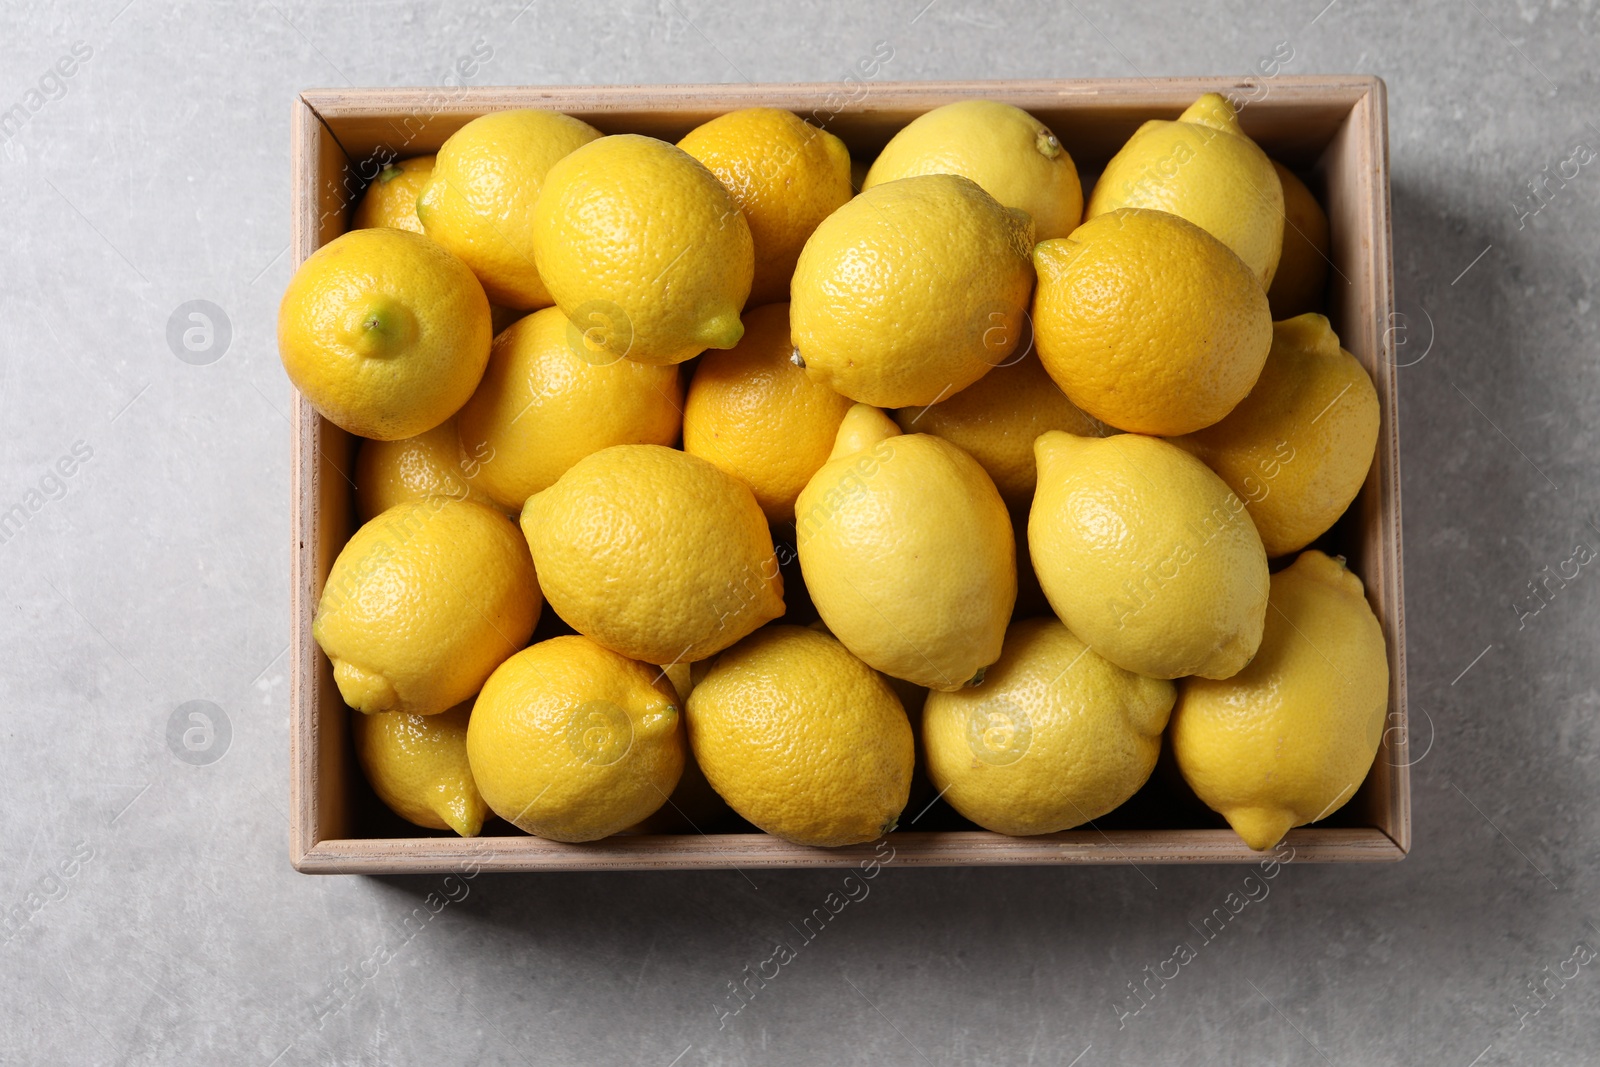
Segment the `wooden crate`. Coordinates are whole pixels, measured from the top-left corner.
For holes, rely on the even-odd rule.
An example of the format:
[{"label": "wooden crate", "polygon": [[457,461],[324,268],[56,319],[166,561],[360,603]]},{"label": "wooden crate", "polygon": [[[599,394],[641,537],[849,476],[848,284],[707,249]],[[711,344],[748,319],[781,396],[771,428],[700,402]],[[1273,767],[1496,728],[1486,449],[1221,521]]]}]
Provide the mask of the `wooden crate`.
[{"label": "wooden crate", "polygon": [[[1268,153],[1320,185],[1332,226],[1334,272],[1328,313],[1344,344],[1374,376],[1382,412],[1376,462],[1360,495],[1328,540],[1362,578],[1386,636],[1391,672],[1390,717],[1376,764],[1355,798],[1326,824],[1289,832],[1296,861],[1400,860],[1410,848],[1397,381],[1390,330],[1393,302],[1385,86],[1377,77],[1287,76],[1260,80],[1201,78],[837,84],[314,90],[293,103],[293,265],[344,230],[350,205],[368,179],[388,160],[435,151],[450,133],[484,112],[517,107],[551,108],[583,119],[606,133],[637,132],[675,141],[696,125],[728,110],[757,105],[789,109],[839,135],[858,157],[870,158],[904,123],[934,107],[971,96],[1003,99],[1035,114],[1056,132],[1086,175],[1096,173],[1143,120],[1175,117],[1204,91],[1220,91],[1249,102],[1240,115],[1244,128]],[[329,567],[354,528],[350,475],[354,441],[298,398],[294,411],[290,849],[293,866],[311,873],[415,873],[457,870],[556,870],[814,867],[855,866],[874,852],[871,845],[826,850],[795,845],[758,833],[628,836],[571,846],[527,836],[439,837],[366,816],[376,805],[351,755],[347,716],[328,662],[311,637],[311,621]],[[1229,829],[1150,827],[1075,830],[1025,839],[969,830],[894,832],[895,863],[905,865],[1018,865],[1253,861],[1257,859]]]}]

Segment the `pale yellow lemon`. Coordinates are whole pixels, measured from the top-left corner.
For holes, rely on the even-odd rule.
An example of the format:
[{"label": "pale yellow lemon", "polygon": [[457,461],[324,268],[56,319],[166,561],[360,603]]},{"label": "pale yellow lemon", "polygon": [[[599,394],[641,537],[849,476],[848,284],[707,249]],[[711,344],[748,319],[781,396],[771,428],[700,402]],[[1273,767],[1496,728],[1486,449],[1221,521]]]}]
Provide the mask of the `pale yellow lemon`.
[{"label": "pale yellow lemon", "polygon": [[1277,321],[1303,314],[1322,311],[1331,261],[1329,219],[1317,199],[1295,173],[1274,160],[1273,166],[1282,186],[1284,198],[1284,226],[1282,255],[1268,291],[1273,319]]},{"label": "pale yellow lemon", "polygon": [[1284,194],[1271,161],[1241,129],[1233,106],[1220,94],[1207,92],[1173,121],[1147,120],[1110,161],[1095,184],[1085,214],[1086,221],[1122,208],[1147,208],[1179,215],[1215,236],[1245,262],[1264,290],[1272,281],[1280,258],[1284,227]]},{"label": "pale yellow lemon", "polygon": [[766,519],[747,485],[702,459],[658,445],[617,445],[578,460],[553,486],[530,498],[521,513],[521,524],[551,607],[575,630],[628,657],[656,664],[694,662],[720,651],[783,612],[782,581]]},{"label": "pale yellow lemon", "polygon": [[845,416],[831,457],[806,486],[796,504],[797,549],[805,584],[821,619],[844,646],[875,669],[930,689],[951,691],[981,680],[983,668],[998,658],[1016,594],[1016,559],[1010,518],[994,483],[973,458],[952,443],[927,434],[901,434],[894,422],[875,408],[858,404]]},{"label": "pale yellow lemon", "polygon": [[458,415],[461,450],[477,458],[475,485],[502,507],[517,512],[528,497],[549,487],[580,458],[616,444],[673,444],[678,439],[684,393],[676,367],[651,366],[619,358],[593,362],[566,316],[557,308],[546,308],[521,318],[493,340],[488,367],[477,389]]},{"label": "pale yellow lemon", "polygon": [[465,741],[473,775],[490,809],[524,831],[551,840],[575,842],[598,840],[640,822],[667,802],[683,770],[686,746],[676,694],[657,668],[625,658],[577,634],[541,641],[506,660],[489,678],[475,702]]},{"label": "pale yellow lemon", "polygon": [[1005,207],[1023,210],[1033,219],[1036,241],[1066,236],[1079,224],[1083,210],[1082,192],[1076,167],[1055,133],[1032,115],[1012,105],[993,100],[973,99],[948,104],[924,113],[897,132],[874,161],[862,185],[863,190],[908,176],[942,173],[963,175],[973,180]]},{"label": "pale yellow lemon", "polygon": [[393,227],[420,233],[425,232],[416,211],[417,198],[433,169],[436,157],[430,154],[406,159],[383,167],[364,191],[352,216],[350,228]]},{"label": "pale yellow lemon", "polygon": [[1251,390],[1270,347],[1272,326],[1266,295],[1241,260],[1208,233],[1172,214],[1126,208],[1094,218],[1065,239],[1039,243],[1033,254],[1040,280],[1033,301],[1033,320],[1038,354],[1046,371],[1080,409],[1116,428],[1140,433],[1166,435],[1190,432],[1220,420]]},{"label": "pale yellow lemon", "polygon": [[1260,641],[1267,600],[1267,557],[1242,501],[1204,463],[1162,439],[1129,434],[1094,439],[1051,430],[1036,442],[1040,477],[1029,518],[1029,551],[1041,586],[1057,616],[1094,651],[1122,668],[1155,678],[1175,678],[1192,674],[1225,679],[1247,664]]},{"label": "pale yellow lemon", "polygon": [[1377,393],[1370,376],[1353,355],[1343,350],[1326,317],[1309,313],[1275,324],[1272,351],[1252,392],[1221,422],[1171,441],[1207,462],[1246,504],[1269,557],[1285,555],[1305,547],[1331,527],[1357,495],[1373,462],[1381,418]]},{"label": "pale yellow lemon", "polygon": [[681,148],[653,138],[630,134],[605,137],[584,146],[552,167],[533,213],[534,258],[556,304],[572,319],[592,352],[654,364],[680,363],[708,348],[730,349],[742,335],[739,314],[750,293],[754,261],[750,228],[728,191],[712,172]]},{"label": "pale yellow lemon", "polygon": [[913,732],[898,698],[885,680],[832,637],[800,626],[770,626],[756,632],[717,657],[688,700],[689,735],[694,754],[710,783],[736,812],[766,832],[798,844],[831,847],[871,841],[892,830],[907,801],[914,759]]},{"label": "pale yellow lemon", "polygon": [[1033,441],[1047,430],[1061,430],[1082,435],[1102,436],[1112,432],[1073,404],[1045,371],[1037,356],[1029,352],[993,369],[978,382],[950,398],[930,406],[898,409],[893,417],[905,433],[921,432],[944,438],[968,452],[992,478],[1009,507],[1027,507],[1037,481]]},{"label": "pale yellow lemon", "polygon": [[354,474],[358,518],[364,523],[396,504],[432,496],[448,496],[490,506],[498,506],[483,489],[477,477],[481,467],[482,454],[463,453],[458,439],[456,419],[452,418],[432,429],[413,437],[395,441],[361,440],[358,445]]},{"label": "pale yellow lemon", "polygon": [[745,335],[732,350],[705,353],[696,367],[682,415],[684,451],[703,458],[748,484],[770,522],[792,521],[795,501],[807,482],[826,461],[840,425],[852,402],[813,380],[792,362],[788,303],[778,303],[752,309],[744,315]]},{"label": "pale yellow lemon", "polygon": [[488,810],[472,776],[466,749],[466,737],[472,705],[470,700],[435,715],[423,715],[401,712],[351,715],[352,742],[359,765],[381,802],[407,821],[426,828],[452,830],[464,837],[478,836]]},{"label": "pale yellow lemon", "polygon": [[489,304],[480,285],[463,263],[426,237],[400,229],[384,227],[349,231],[312,254],[294,274],[279,305],[278,341],[281,360],[292,383],[325,418],[356,436],[396,441],[427,431],[453,416],[475,389],[487,361],[491,337]]},{"label": "pale yellow lemon", "polygon": [[1271,849],[1290,828],[1327,817],[1352,797],[1368,774],[1383,734],[1388,699],[1389,671],[1382,628],[1365,598],[1361,581],[1340,562],[1316,551],[1306,551],[1289,567],[1272,575],[1270,605],[1260,649],[1249,665],[1228,680],[1185,679],[1167,732],[1179,770],[1200,799],[1223,816],[1253,850]]},{"label": "pale yellow lemon", "polygon": [[533,213],[551,167],[562,158],[601,135],[585,122],[556,112],[534,109],[495,111],[473,120],[449,137],[439,151],[433,172],[417,199],[417,212],[427,234],[469,264],[494,304],[524,310],[551,305],[553,298],[538,270],[534,253]]},{"label": "pale yellow lemon", "polygon": [[365,713],[401,711],[423,714],[440,713],[475,694],[494,668],[528,641],[541,611],[540,590],[526,545],[505,515],[478,504],[437,496],[398,504],[362,526],[337,555],[323,589],[311,631],[332,664],[334,677],[345,703]]},{"label": "pale yellow lemon", "polygon": [[1001,657],[988,671],[982,686],[957,692],[931,692],[923,711],[923,741],[930,779],[945,801],[967,818],[991,831],[1017,836],[1057,832],[1087,823],[1114,810],[1137,792],[1153,771],[1175,692],[1173,683],[1128,672],[1096,654],[1054,617],[1016,621],[1009,628]]},{"label": "pale yellow lemon", "polygon": [[752,306],[788,300],[790,282],[801,248],[819,223],[852,197],[849,151],[840,139],[783,109],[748,108],[726,113],[693,129],[677,145],[712,171],[728,189],[751,229],[755,271],[748,302]]},{"label": "pale yellow lemon", "polygon": [[1024,213],[1004,208],[969,178],[939,174],[906,178],[866,190],[824,220],[803,248],[791,287],[791,329],[799,360],[813,379],[858,402],[887,408],[930,404],[961,391],[1008,358],[1021,338],[1033,273],[1029,260],[1033,226]]}]

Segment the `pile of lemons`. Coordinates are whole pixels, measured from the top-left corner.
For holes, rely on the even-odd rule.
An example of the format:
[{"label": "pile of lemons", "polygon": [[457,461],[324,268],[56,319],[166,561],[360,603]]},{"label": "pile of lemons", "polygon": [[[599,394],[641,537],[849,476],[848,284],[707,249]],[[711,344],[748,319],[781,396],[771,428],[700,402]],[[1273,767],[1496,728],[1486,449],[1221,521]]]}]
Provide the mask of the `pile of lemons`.
[{"label": "pile of lemons", "polygon": [[781,110],[745,109],[710,120],[674,144],[532,109],[492,113],[463,125],[436,154],[387,167],[357,204],[353,228],[309,257],[280,305],[279,350],[292,382],[325,418],[363,439],[351,474],[362,524],[332,564],[312,630],[351,709],[356,753],[379,798],[415,825],[477,835],[490,812],[542,838],[579,843],[630,830],[698,827],[720,803],[772,835],[818,847],[867,842],[896,827],[918,782],[976,824],[1008,835],[1050,834],[1104,817],[1145,786],[1165,739],[1176,774],[1256,850],[1344,805],[1368,773],[1382,733],[1389,685],[1384,637],[1355,574],[1311,545],[1339,519],[1366,482],[1380,427],[1375,386],[1319,312],[1327,279],[1330,227],[1308,187],[1246,137],[1229,102],[1213,93],[1172,121],[1146,121],[1107,165],[1086,200],[1072,156],[1053,131],[1015,106],[977,99],[917,117],[866,166],[837,137]]}]

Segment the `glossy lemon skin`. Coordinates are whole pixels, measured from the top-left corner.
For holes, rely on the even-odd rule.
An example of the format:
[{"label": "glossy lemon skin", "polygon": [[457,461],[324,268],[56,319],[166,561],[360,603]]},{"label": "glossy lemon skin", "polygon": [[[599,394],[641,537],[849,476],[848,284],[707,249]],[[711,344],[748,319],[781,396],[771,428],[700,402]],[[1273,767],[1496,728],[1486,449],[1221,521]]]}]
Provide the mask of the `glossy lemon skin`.
[{"label": "glossy lemon skin", "polygon": [[472,120],[448,138],[437,154],[434,170],[417,198],[417,213],[426,233],[473,269],[493,304],[523,311],[548,306],[555,302],[538,270],[534,253],[533,212],[551,168],[559,160],[601,135],[589,125],[568,115],[537,109],[515,109],[491,113]]},{"label": "glossy lemon skin", "polygon": [[670,448],[652,445],[619,445],[596,452],[574,464],[552,487],[528,500],[520,520],[550,606],[574,629],[624,656],[655,664],[695,662],[718,652],[784,612],[782,580],[766,520],[749,487],[706,461]]},{"label": "glossy lemon skin", "polygon": [[553,841],[576,842],[599,840],[646,819],[667,801],[682,774],[686,749],[681,712],[671,686],[657,668],[628,659],[576,634],[541,641],[509,658],[491,675],[475,702],[465,744],[474,777],[490,809],[524,831]]},{"label": "glossy lemon skin", "polygon": [[1373,380],[1353,355],[1343,350],[1326,317],[1308,314],[1274,324],[1274,342],[1268,359],[1252,392],[1221,422],[1172,441],[1213,468],[1245,503],[1270,558],[1301,550],[1332,527],[1361,490],[1374,459],[1380,426],[1380,407]]},{"label": "glossy lemon skin", "polygon": [[364,191],[352,216],[350,229],[389,227],[404,229],[421,234],[424,230],[416,211],[417,198],[432,172],[436,157],[430,154],[402,160],[384,167]]},{"label": "glossy lemon skin", "polygon": [[1081,410],[1116,428],[1137,433],[1167,435],[1191,432],[1220,420],[1251,390],[1271,347],[1272,324],[1266,296],[1240,259],[1203,230],[1169,213],[1127,208],[1096,217],[1065,240],[1043,242],[1033,251],[1040,282],[1033,298],[1033,320],[1039,357],[1049,375]]},{"label": "glossy lemon skin", "polygon": [[354,473],[358,517],[364,523],[396,504],[433,496],[447,496],[493,507],[499,506],[479,485],[477,479],[481,456],[463,453],[458,438],[456,420],[452,418],[434,428],[414,437],[393,441],[361,440],[358,444]]},{"label": "glossy lemon skin", "polygon": [[970,178],[1005,207],[1024,210],[1034,222],[1036,241],[1067,236],[1082,221],[1083,199],[1078,172],[1071,157],[1050,128],[1022,109],[994,100],[967,100],[941,106],[921,115],[897,132],[874,161],[863,182],[863,190],[905,177],[936,173],[955,174]]},{"label": "glossy lemon skin", "polygon": [[1010,517],[994,483],[972,457],[948,441],[925,434],[902,435],[892,421],[876,409],[859,404],[846,414],[833,455],[802,491],[796,506],[797,550],[806,586],[825,625],[851,652],[879,671],[930,689],[954,690],[969,684],[998,657],[1016,595],[1016,559]]},{"label": "glossy lemon skin", "polygon": [[1033,272],[1028,256],[1033,243],[1031,222],[1024,213],[1006,209],[968,178],[939,174],[910,177],[867,189],[821,222],[802,251],[791,287],[791,331],[808,376],[855,401],[887,408],[932,404],[971,385],[1008,358],[1020,340]]},{"label": "glossy lemon skin", "polygon": [[543,604],[528,548],[506,516],[483,506],[446,497],[432,497],[395,505],[359,528],[336,557],[323,590],[313,624],[312,634],[332,663],[335,680],[346,703],[364,713],[401,711],[427,715],[442,712],[475,694],[495,667],[529,640]]},{"label": "glossy lemon skin", "polygon": [[1144,208],[1169,212],[1184,218],[1212,234],[1244,260],[1264,290],[1272,283],[1284,241],[1284,199],[1281,183],[1268,157],[1242,132],[1233,106],[1218,93],[1204,94],[1175,121],[1155,120],[1145,122],[1107,165],[1094,187],[1085,214],[1085,222],[1120,208]]},{"label": "glossy lemon skin", "polygon": [[1253,850],[1272,849],[1290,828],[1327,817],[1352,798],[1369,771],[1382,738],[1388,703],[1389,673],[1383,630],[1363,594],[1362,582],[1341,563],[1313,549],[1271,577],[1271,605],[1260,649],[1249,665],[1228,680],[1184,679],[1168,732],[1179,770],[1200,799],[1223,816]]},{"label": "glossy lemon skin", "polygon": [[1039,484],[1029,516],[1029,547],[1036,575],[1056,615],[1096,653],[1124,669],[1155,678],[1171,679],[1193,674],[1221,678],[1233,675],[1249,661],[1260,642],[1267,603],[1267,557],[1244,505],[1215,473],[1186,452],[1161,439],[1131,434],[1091,439],[1052,430],[1038,439]]},{"label": "glossy lemon skin", "polygon": [[914,755],[913,732],[900,702],[885,680],[831,637],[803,627],[770,625],[718,656],[688,698],[689,734],[694,753],[712,786],[738,813],[768,833],[800,844],[829,847],[872,841],[893,828],[908,798]]},{"label": "glossy lemon skin", "polygon": [[799,493],[827,459],[841,423],[852,402],[813,380],[792,362],[788,303],[776,303],[753,309],[744,314],[745,335],[732,350],[708,352],[700,358],[689,387],[683,415],[683,450],[705,459],[749,485],[770,522],[791,522]]},{"label": "glossy lemon skin", "polygon": [[402,818],[423,828],[452,830],[464,837],[477,836],[489,811],[472,777],[466,749],[466,735],[472,706],[469,700],[436,715],[389,712],[351,715],[352,740],[359,765],[381,801]]},{"label": "glossy lemon skin", "polygon": [[674,444],[680,429],[683,392],[677,368],[652,366],[616,358],[592,361],[572,324],[558,308],[546,308],[521,318],[495,338],[484,377],[457,417],[462,454],[478,458],[474,483],[500,507],[516,513],[530,496],[549,487],[579,459],[614,444]]},{"label": "glossy lemon skin", "polygon": [[1000,660],[990,667],[981,686],[954,692],[930,692],[923,711],[923,741],[930,779],[943,798],[968,819],[989,830],[1016,836],[1057,832],[1087,823],[1112,811],[1137,792],[1153,772],[1175,693],[1173,683],[1131,673],[1098,656],[1054,617],[1016,621],[1010,626]]},{"label": "glossy lemon skin", "polygon": [[730,349],[743,335],[739,315],[749,295],[755,266],[750,227],[726,188],[703,164],[677,146],[641,135],[613,135],[587,144],[551,167],[533,215],[534,254],[556,304],[571,318],[595,351],[650,364],[678,364],[709,348]]},{"label": "glossy lemon skin", "polygon": [[281,360],[291,381],[321,415],[350,433],[378,440],[397,440],[423,433],[454,415],[476,387],[487,361],[490,339],[490,310],[482,288],[463,263],[428,239],[409,231],[386,227],[350,231],[317,250],[299,267],[286,289],[279,308],[278,339]]},{"label": "glossy lemon skin", "polygon": [[677,145],[710,169],[727,188],[751,229],[754,269],[748,304],[754,306],[786,301],[798,254],[818,224],[853,196],[848,148],[835,136],[780,108],[749,108],[729,112],[695,128]]}]

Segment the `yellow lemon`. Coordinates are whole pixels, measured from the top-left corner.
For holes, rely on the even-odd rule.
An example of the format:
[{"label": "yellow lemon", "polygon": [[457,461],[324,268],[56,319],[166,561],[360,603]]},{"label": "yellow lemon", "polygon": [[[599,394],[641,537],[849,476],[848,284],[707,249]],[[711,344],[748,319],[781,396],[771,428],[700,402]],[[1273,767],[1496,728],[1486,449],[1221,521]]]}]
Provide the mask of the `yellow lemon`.
[{"label": "yellow lemon", "polygon": [[742,333],[739,315],[750,292],[754,263],[750,228],[726,188],[703,164],[675,145],[640,135],[615,135],[588,144],[552,167],[534,212],[534,251],[540,270],[556,303],[574,322],[593,351],[652,364],[680,363],[708,348],[727,349],[737,343]]},{"label": "yellow lemon", "polygon": [[1330,223],[1320,204],[1301,179],[1286,167],[1274,161],[1273,166],[1282,186],[1284,198],[1284,225],[1282,254],[1268,292],[1272,315],[1275,321],[1322,310],[1330,263]]},{"label": "yellow lemon", "polygon": [[322,592],[312,634],[332,663],[335,680],[346,703],[364,713],[398,711],[435,715],[472,696],[496,666],[528,641],[541,611],[540,590],[526,546],[506,516],[477,504],[437,496],[396,505],[359,528],[336,558]]},{"label": "yellow lemon", "polygon": [[969,453],[990,475],[1009,507],[1025,507],[1032,497],[1036,480],[1034,440],[1047,430],[1061,430],[1081,435],[1100,436],[1113,432],[1072,404],[1046,373],[1039,359],[1030,352],[992,370],[972,386],[935,405],[900,409],[894,416],[904,433],[925,432],[949,440]]},{"label": "yellow lemon", "polygon": [[899,700],[884,679],[831,637],[800,626],[771,626],[758,631],[717,657],[688,700],[687,719],[692,750],[710,783],[735,811],[765,832],[799,844],[830,847],[872,841],[893,829],[907,801],[914,759],[913,732]]},{"label": "yellow lemon", "polygon": [[1360,491],[1375,454],[1380,422],[1379,400],[1371,378],[1354,356],[1343,350],[1326,317],[1308,313],[1276,324],[1271,352],[1254,390],[1222,422],[1171,441],[1205,461],[1245,501],[1269,558],[1302,549],[1331,527]]},{"label": "yellow lemon", "polygon": [[1032,308],[1037,350],[1047,372],[1075,404],[1094,417],[1125,431],[1162,435],[1185,433],[1217,422],[1251,390],[1271,345],[1272,322],[1265,294],[1240,259],[1203,230],[1169,213],[1126,208],[1094,218],[1065,239],[1040,243],[1033,253],[1040,280]]},{"label": "yellow lemon", "polygon": [[1012,105],[992,100],[965,100],[939,107],[916,118],[893,137],[874,161],[862,185],[863,190],[905,177],[943,173],[969,177],[1005,207],[1023,210],[1033,219],[1037,241],[1066,236],[1079,225],[1084,208],[1078,170],[1054,133],[1037,118]]},{"label": "yellow lemon", "polygon": [[579,460],[550,488],[528,499],[520,518],[545,594],[554,610],[575,630],[630,658],[658,664],[694,662],[718,652],[783,612],[782,583],[769,529],[756,499],[743,483],[704,460],[658,445],[617,445]]},{"label": "yellow lemon", "polygon": [[533,226],[534,208],[554,163],[601,134],[580,120],[552,111],[517,109],[490,113],[473,120],[451,135],[439,150],[434,170],[417,199],[417,213],[427,234],[469,265],[495,304],[523,310],[551,305],[553,298],[535,263]]},{"label": "yellow lemon", "polygon": [[744,315],[745,334],[732,350],[706,353],[695,368],[683,414],[684,451],[705,459],[749,485],[770,522],[792,521],[796,497],[826,460],[851,401],[810,378],[792,363],[788,303],[757,307]]},{"label": "yellow lemon", "polygon": [[1054,617],[1016,621],[1009,629],[1001,657],[988,671],[982,686],[956,693],[930,693],[923,714],[923,740],[931,783],[958,812],[988,830],[1016,836],[1051,833],[1085,824],[1116,809],[1142,787],[1156,765],[1161,736],[1176,696],[1173,683],[1131,673],[1098,656]]},{"label": "yellow lemon", "polygon": [[1326,817],[1350,799],[1365,779],[1381,741],[1387,710],[1389,671],[1382,629],[1363,595],[1362,581],[1340,563],[1313,549],[1271,577],[1270,609],[1260,649],[1249,665],[1227,681],[1190,678],[1182,681],[1168,732],[1181,775],[1203,802],[1223,816],[1253,850],[1272,849],[1290,828]]},{"label": "yellow lemon", "polygon": [[1007,359],[1020,339],[1033,274],[1029,261],[1033,226],[1023,213],[1004,208],[969,178],[942,174],[907,178],[865,190],[818,225],[801,254],[791,288],[791,329],[799,358],[812,378],[856,401],[886,408],[932,404],[967,387]]},{"label": "yellow lemon", "polygon": [[465,744],[472,705],[469,700],[439,714],[421,715],[402,712],[351,715],[353,747],[364,774],[381,801],[402,818],[420,827],[451,830],[464,837],[478,836],[488,810],[472,776]]},{"label": "yellow lemon", "polygon": [[434,428],[416,436],[396,441],[360,440],[355,465],[356,500],[359,517],[364,523],[396,504],[432,496],[447,496],[493,507],[498,505],[483,489],[477,477],[481,466],[482,454],[463,454],[458,439],[456,419],[452,418]]},{"label": "yellow lemon", "polygon": [[694,129],[677,145],[712,171],[727,188],[750,226],[755,268],[748,304],[758,305],[788,300],[790,282],[801,248],[819,223],[852,197],[849,151],[837,137],[808,123],[788,111],[770,108],[748,108],[724,114]]},{"label": "yellow lemon", "polygon": [[478,388],[458,416],[461,447],[467,455],[480,457],[475,484],[506,509],[517,511],[528,497],[549,487],[578,460],[600,449],[619,444],[674,444],[678,437],[683,393],[677,369],[614,359],[601,363],[591,362],[575,330],[559,308],[546,308],[516,321],[494,340],[487,368]]},{"label": "yellow lemon", "polygon": [[417,199],[435,164],[435,155],[422,155],[386,165],[364,191],[353,214],[350,228],[394,227],[420,233],[424,231],[416,210]]},{"label": "yellow lemon", "polygon": [[474,705],[465,745],[474,777],[490,809],[520,829],[546,839],[568,842],[596,841],[638,823],[663,805],[676,787],[684,765],[685,743],[676,696],[659,669],[625,658],[577,634],[542,641],[505,660],[486,682]]},{"label": "yellow lemon", "polygon": [[1040,478],[1029,519],[1029,552],[1044,592],[1058,617],[1096,653],[1125,669],[1158,679],[1194,674],[1226,679],[1248,663],[1260,641],[1268,591],[1267,557],[1242,501],[1204,464],[1165,440],[1130,434],[1091,439],[1052,430],[1036,442]]},{"label": "yellow lemon", "polygon": [[474,391],[487,361],[491,336],[489,306],[480,285],[463,263],[425,237],[398,228],[350,230],[312,254],[293,275],[279,307],[278,340],[281,359],[291,382],[325,418],[353,434],[382,441],[417,436],[450,418]]},{"label": "yellow lemon", "polygon": [[1010,518],[994,483],[971,456],[946,440],[926,434],[904,435],[882,411],[858,404],[845,416],[831,457],[806,486],[796,504],[797,550],[806,587],[824,624],[849,650],[875,669],[933,690],[955,690],[981,679],[983,669],[998,657],[1016,594],[1016,562]]},{"label": "yellow lemon", "polygon": [[1241,129],[1233,106],[1218,93],[1204,94],[1174,121],[1154,120],[1144,123],[1107,165],[1095,185],[1086,211],[1085,222],[1120,208],[1148,208],[1181,216],[1219,239],[1246,264],[1264,290],[1271,282],[1280,258],[1284,226],[1284,194],[1271,161]]}]

